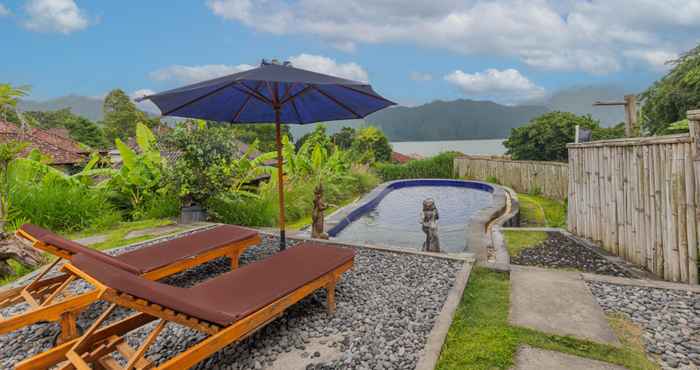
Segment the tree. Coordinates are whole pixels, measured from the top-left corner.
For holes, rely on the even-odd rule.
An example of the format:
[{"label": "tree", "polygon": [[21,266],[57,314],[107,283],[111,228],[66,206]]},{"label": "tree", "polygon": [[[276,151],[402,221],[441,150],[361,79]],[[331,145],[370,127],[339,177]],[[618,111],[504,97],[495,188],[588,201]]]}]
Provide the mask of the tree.
[{"label": "tree", "polygon": [[41,112],[37,111],[25,112],[25,117],[38,127],[45,129],[58,128],[67,128],[71,138],[93,148],[106,148],[108,143],[103,130],[93,122],[83,117],[73,114],[70,108],[66,108],[58,110]]},{"label": "tree", "polygon": [[608,139],[622,136],[624,129],[619,125],[615,128],[607,129],[601,128],[599,121],[595,120],[589,115],[579,116],[572,113],[555,111],[547,113],[532,120],[524,126],[512,129],[510,137],[504,143],[508,154],[512,155],[513,159],[520,160],[563,161],[568,160],[568,151],[565,144],[575,142],[575,126],[579,126],[593,130],[593,140]]},{"label": "tree", "polygon": [[332,142],[340,148],[344,150],[350,149],[355,138],[356,134],[356,130],[351,127],[343,127],[340,131],[332,135]]},{"label": "tree", "polygon": [[367,163],[382,162],[389,161],[391,157],[392,149],[388,139],[380,129],[370,126],[358,130],[351,146],[351,150],[358,156],[361,162]]},{"label": "tree", "polygon": [[0,86],[0,116],[3,120],[10,121],[10,117],[16,119],[16,123],[21,123],[21,119],[17,111],[17,107],[18,99],[29,94],[30,86],[23,86],[15,87],[7,83],[2,83]]},{"label": "tree", "polygon": [[642,127],[651,134],[663,134],[665,129],[673,123],[685,119],[687,111],[700,107],[700,57],[700,45],[684,54],[678,59],[669,62],[673,67],[664,77],[657,81],[648,89],[640,95],[642,101],[641,120]]},{"label": "tree", "polygon": [[110,92],[105,99],[103,106],[105,134],[110,142],[117,138],[125,140],[135,135],[137,122],[148,122],[147,126],[152,126],[152,123],[145,113],[137,109],[135,105],[124,91],[116,89]]},{"label": "tree", "polygon": [[332,141],[327,135],[326,131],[327,129],[326,125],[322,124],[317,124],[312,132],[310,132],[302,136],[295,144],[296,148],[299,149],[303,147],[308,141],[311,148],[315,147],[317,143],[322,146],[327,150],[332,149]]}]

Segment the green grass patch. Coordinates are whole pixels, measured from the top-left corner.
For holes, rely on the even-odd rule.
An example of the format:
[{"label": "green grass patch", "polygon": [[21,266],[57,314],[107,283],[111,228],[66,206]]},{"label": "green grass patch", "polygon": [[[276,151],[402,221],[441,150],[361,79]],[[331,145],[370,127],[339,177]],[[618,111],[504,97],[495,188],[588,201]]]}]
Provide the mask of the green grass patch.
[{"label": "green grass patch", "polygon": [[542,231],[531,231],[509,230],[504,230],[503,232],[508,252],[511,257],[518,256],[522,250],[533,247],[538,244],[548,239],[547,233]]},{"label": "green grass patch", "polygon": [[[312,224],[312,217],[310,214],[290,223],[287,224],[287,229],[292,230],[299,230],[308,226]],[[358,200],[361,197],[354,197],[343,200],[339,204],[330,206],[327,210],[324,211],[324,218],[341,208]]]},{"label": "green grass patch", "polygon": [[566,227],[567,208],[565,203],[539,196],[526,194],[518,193],[518,197],[520,205],[521,226],[536,227]]},{"label": "green grass patch", "polygon": [[33,271],[33,269],[27,267],[11,259],[7,261],[15,271],[13,275],[0,279],[0,286],[10,283],[27,274]]},{"label": "green grass patch", "polygon": [[[533,330],[508,325],[510,286],[508,274],[475,267],[472,271],[468,285],[449,331],[437,365],[437,369],[472,369],[477,370],[508,369],[513,366],[517,349],[520,345],[524,345],[562,352],[621,365],[631,369],[658,369],[657,365],[648,360],[638,342],[629,341],[629,336],[618,334],[624,346],[620,348],[562,336],[544,334]],[[627,323],[621,326],[628,328],[631,324]],[[612,325],[616,331],[620,328]]]}]

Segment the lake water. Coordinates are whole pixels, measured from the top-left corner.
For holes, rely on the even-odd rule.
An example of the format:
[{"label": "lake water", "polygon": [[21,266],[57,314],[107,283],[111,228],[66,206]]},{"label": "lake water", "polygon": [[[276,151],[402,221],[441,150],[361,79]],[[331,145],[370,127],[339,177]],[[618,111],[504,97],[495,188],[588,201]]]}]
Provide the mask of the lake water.
[{"label": "lake water", "polygon": [[435,155],[445,151],[457,151],[465,154],[478,155],[476,154],[489,155],[501,155],[505,154],[506,150],[502,143],[506,139],[493,139],[491,140],[465,140],[443,141],[402,142],[391,142],[393,150],[406,155],[415,154],[426,157]]}]

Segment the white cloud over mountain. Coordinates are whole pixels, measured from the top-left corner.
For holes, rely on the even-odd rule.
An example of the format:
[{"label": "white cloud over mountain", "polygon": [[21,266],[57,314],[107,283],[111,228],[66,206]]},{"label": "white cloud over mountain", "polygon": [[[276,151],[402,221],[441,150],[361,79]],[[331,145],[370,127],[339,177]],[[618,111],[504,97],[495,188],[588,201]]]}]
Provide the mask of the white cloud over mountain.
[{"label": "white cloud over mountain", "polygon": [[[205,65],[193,66],[175,65],[163,68],[150,73],[150,77],[154,80],[159,81],[165,81],[170,80],[182,83],[193,83],[227,75],[255,68],[250,64],[228,65],[216,64],[218,65]],[[318,55],[306,54],[301,54],[287,58],[294,67],[332,75],[343,78],[365,82],[368,82],[368,73],[364,68],[354,62],[344,63],[340,63],[330,58]]]},{"label": "white cloud over mountain", "polygon": [[238,22],[258,31],[276,34],[304,34],[317,36],[341,50],[353,51],[358,45],[394,42],[413,43],[428,47],[435,47],[465,54],[484,54],[513,57],[530,66],[548,70],[580,70],[595,74],[603,74],[616,71],[628,64],[642,64],[656,70],[664,60],[692,47],[696,42],[695,36],[700,32],[700,0],[589,0],[585,1],[563,0],[439,0],[423,1],[385,0],[348,0],[341,2],[321,0],[271,0],[263,1],[241,0],[208,0],[207,5],[214,14],[228,20]]},{"label": "white cloud over mountain", "polygon": [[25,9],[28,17],[24,23],[25,27],[33,31],[46,32],[57,32],[67,34],[82,30],[88,27],[90,23],[86,14],[83,10],[78,7],[74,0],[31,0],[27,2]]},{"label": "white cloud over mountain", "polygon": [[457,86],[464,95],[472,98],[489,99],[503,103],[510,104],[527,100],[543,98],[545,94],[545,90],[531,81],[521,74],[518,70],[512,69],[499,70],[495,69],[487,69],[486,71],[473,73],[472,74],[457,70],[445,76],[445,80]]}]

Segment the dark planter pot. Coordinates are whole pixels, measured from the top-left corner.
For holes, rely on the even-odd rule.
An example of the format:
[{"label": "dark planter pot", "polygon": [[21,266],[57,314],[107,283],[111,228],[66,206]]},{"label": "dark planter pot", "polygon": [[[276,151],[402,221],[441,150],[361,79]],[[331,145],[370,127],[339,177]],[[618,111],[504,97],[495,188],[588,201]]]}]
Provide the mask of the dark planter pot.
[{"label": "dark planter pot", "polygon": [[187,224],[196,222],[207,221],[207,214],[206,210],[199,205],[195,204],[187,207],[182,207],[180,215],[178,219],[178,223]]}]

